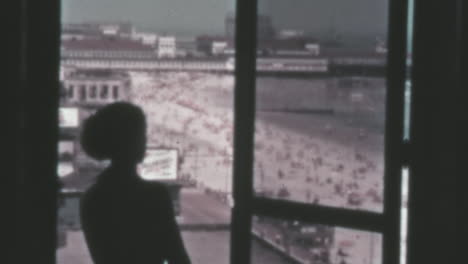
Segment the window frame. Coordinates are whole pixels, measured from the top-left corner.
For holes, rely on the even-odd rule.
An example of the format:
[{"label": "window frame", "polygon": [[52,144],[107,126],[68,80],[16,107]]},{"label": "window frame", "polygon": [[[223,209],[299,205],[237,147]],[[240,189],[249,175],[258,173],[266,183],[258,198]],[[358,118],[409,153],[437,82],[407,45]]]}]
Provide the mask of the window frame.
[{"label": "window frame", "polygon": [[86,84],[82,83],[81,85],[80,83],[79,90],[79,97],[78,101],[82,102],[86,102],[88,99],[88,88],[87,90],[88,86]]},{"label": "window frame", "polygon": [[[8,263],[55,263],[56,247],[56,225],[58,184],[56,175],[58,134],[58,121],[60,42],[60,0],[50,0],[45,4],[39,1],[8,0],[10,10],[16,16],[8,16],[13,33],[7,41],[12,59],[9,67],[13,73],[7,77],[17,89],[10,98],[14,105],[6,121],[12,129],[10,140],[2,150],[12,161],[6,163],[6,171],[11,173],[6,184],[14,193],[7,192],[11,206],[6,208],[10,224],[2,238],[7,246],[14,247],[5,257]],[[455,85],[446,89],[454,91],[467,82],[460,69],[468,60],[466,51],[449,43],[433,42],[434,36],[427,31],[444,32],[466,46],[467,42],[467,28],[460,26],[468,21],[461,11],[466,11],[467,6],[460,0],[416,0],[415,11],[413,86],[411,120],[411,144],[402,144],[387,138],[389,133],[402,135],[401,124],[386,128],[386,159],[393,158],[385,166],[395,168],[392,164],[408,163],[412,173],[410,183],[408,258],[414,263],[442,263],[433,257],[456,251],[456,236],[451,234],[446,236],[443,245],[435,250],[431,232],[441,227],[439,223],[450,224],[444,215],[458,213],[455,209],[449,208],[435,212],[425,204],[428,198],[431,202],[441,202],[440,198],[433,198],[431,191],[435,190],[442,177],[439,173],[448,168],[443,177],[455,182],[464,169],[457,167],[460,153],[466,154],[466,149],[459,151],[458,127],[453,120],[462,121],[459,100],[466,99],[466,94],[454,93],[445,93],[439,97],[427,96],[438,91],[441,81],[448,81]],[[255,213],[286,218],[292,213],[285,208],[292,205],[294,218],[315,220],[320,215],[319,222],[334,221],[338,224],[359,228],[369,218],[354,212],[342,219],[361,219],[343,224],[333,219],[341,214],[348,215],[347,209],[325,208],[296,203],[265,200],[254,197],[252,189],[244,186],[252,186],[252,143],[255,108],[254,93],[245,88],[254,87],[254,60],[244,55],[255,54],[252,49],[256,40],[255,27],[248,27],[256,22],[256,1],[237,0],[237,16],[244,19],[236,19],[237,31],[244,31],[237,34],[235,111],[234,194],[235,201],[231,234],[231,263],[250,263],[250,240],[251,216]],[[403,96],[401,56],[404,52],[402,32],[406,32],[406,26],[402,18],[406,19],[406,0],[390,0],[388,74],[396,77],[387,80],[397,90],[387,97],[387,124],[403,119],[402,108],[389,114],[390,104],[402,106]],[[400,179],[389,179],[386,172],[385,208],[393,208],[389,214],[385,209],[383,222],[378,224],[379,229],[384,226],[387,233],[398,228],[399,205],[397,196]],[[384,263],[398,263],[398,253],[399,244],[398,231],[384,237]],[[427,116],[427,111],[431,111],[435,102],[445,107],[437,109],[451,120],[447,128],[434,127],[434,118]],[[457,70],[441,68],[439,74],[432,74],[431,64],[436,64],[446,61]],[[462,55],[461,59],[448,61],[440,56],[431,56],[442,48],[446,48],[450,59]],[[434,18],[447,18],[443,15],[452,16],[448,21]],[[457,197],[448,201],[460,202],[461,198]],[[278,210],[271,210],[268,206],[276,206]],[[430,221],[423,216],[436,217]],[[441,139],[436,136],[453,136]],[[460,184],[452,190],[459,190]],[[448,98],[454,101],[443,101]]]},{"label": "window frame", "polygon": [[235,87],[234,156],[233,189],[234,206],[232,212],[231,251],[231,263],[251,263],[251,248],[250,237],[252,215],[258,215],[274,217],[291,220],[304,221],[328,225],[333,225],[361,230],[378,232],[383,235],[383,251],[382,264],[398,263],[400,248],[401,171],[408,161],[408,148],[403,140],[404,87],[406,78],[406,64],[407,10],[408,4],[407,0],[389,0],[388,44],[386,80],[387,86],[385,135],[384,204],[383,213],[378,213],[338,208],[260,197],[256,197],[253,190],[253,159],[254,147],[253,143],[255,120],[256,57],[258,5],[258,0],[237,0],[236,17],[236,33],[235,37],[236,49]]}]

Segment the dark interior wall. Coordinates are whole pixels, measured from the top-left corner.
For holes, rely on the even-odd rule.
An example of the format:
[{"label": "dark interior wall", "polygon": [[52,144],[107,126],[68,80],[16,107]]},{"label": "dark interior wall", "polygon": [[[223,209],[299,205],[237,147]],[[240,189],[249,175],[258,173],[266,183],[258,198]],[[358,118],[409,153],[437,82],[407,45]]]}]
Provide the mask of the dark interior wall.
[{"label": "dark interior wall", "polygon": [[411,135],[412,141],[412,149],[411,192],[409,208],[410,234],[409,263],[456,263],[455,249],[457,244],[456,208],[457,200],[456,194],[457,186],[457,179],[460,175],[460,171],[456,166],[457,154],[456,150],[458,145],[462,143],[462,138],[458,135],[461,115],[459,98],[457,92],[460,87],[460,78],[463,74],[460,63],[460,55],[462,44],[459,40],[461,29],[458,22],[461,14],[458,9],[461,1],[452,0],[443,2],[432,0],[415,1],[416,6],[414,35],[413,104],[412,127]]},{"label": "dark interior wall", "polygon": [[[458,253],[457,257],[460,257],[461,253],[466,249],[467,242],[463,242],[462,238],[466,238],[468,234],[467,216],[468,214],[468,193],[466,190],[466,181],[465,179],[468,174],[466,167],[462,167],[462,164],[466,164],[468,157],[468,144],[467,140],[468,130],[468,106],[467,102],[468,96],[468,73],[468,49],[462,47],[468,47],[468,3],[465,1],[460,1],[458,11],[460,15],[460,27],[462,34],[460,38],[461,42],[461,53],[459,57],[461,66],[459,79],[460,81],[460,85],[457,90],[456,93],[458,100],[455,110],[458,114],[458,123],[455,128],[457,132],[456,135],[460,140],[456,147],[457,154],[456,158],[457,186],[456,192],[457,206],[457,218],[456,222],[457,240],[457,245],[456,249]],[[466,223],[463,225],[459,224],[461,223]]]},{"label": "dark interior wall", "polygon": [[[1,65],[2,65],[2,96],[0,97],[2,109],[1,129],[0,152],[0,166],[2,169],[0,173],[1,180],[0,189],[0,200],[2,205],[1,218],[1,237],[0,241],[1,255],[0,262],[5,263],[14,263],[14,252],[13,250],[16,236],[15,225],[16,218],[15,213],[16,191],[15,193],[16,180],[16,176],[19,172],[20,168],[17,163],[18,157],[17,147],[15,143],[18,139],[17,132],[20,126],[19,117],[20,112],[19,110],[18,89],[11,89],[21,82],[20,74],[20,60],[21,54],[19,45],[21,36],[21,1],[11,1],[11,3],[0,2],[0,10],[2,10],[1,21],[3,25],[7,25],[11,30],[6,38],[2,38],[2,46],[5,51]],[[8,10],[9,15],[3,14]]]},{"label": "dark interior wall", "polygon": [[55,263],[55,254],[56,190],[57,186],[56,177],[58,102],[59,83],[58,78],[59,48],[59,0],[41,2],[25,1],[6,1],[12,3],[18,2],[22,5],[20,11],[22,15],[18,17],[21,24],[20,35],[16,44],[21,50],[18,56],[19,68],[13,75],[18,76],[18,81],[10,88],[16,92],[16,119],[14,147],[17,154],[15,158],[16,170],[14,175],[16,182],[15,189],[15,248],[12,263]]}]

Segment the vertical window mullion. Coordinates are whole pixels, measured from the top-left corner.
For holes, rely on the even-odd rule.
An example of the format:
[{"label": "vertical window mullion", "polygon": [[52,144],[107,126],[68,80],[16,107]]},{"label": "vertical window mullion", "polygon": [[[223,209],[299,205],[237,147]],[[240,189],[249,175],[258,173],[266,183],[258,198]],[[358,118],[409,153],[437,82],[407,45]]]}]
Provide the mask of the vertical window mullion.
[{"label": "vertical window mullion", "polygon": [[20,216],[16,224],[22,228],[18,238],[21,253],[16,256],[15,263],[55,263],[56,235],[56,193],[58,185],[56,172],[57,156],[59,84],[60,22],[60,0],[51,0],[45,5],[37,1],[25,1],[25,14],[24,39],[25,43],[23,53],[25,57],[24,68],[25,88],[21,99],[24,105],[24,113],[22,117],[22,129],[23,144],[20,151],[23,152],[21,163],[22,171],[21,195],[18,202],[21,212]]},{"label": "vertical window mullion", "polygon": [[387,100],[385,142],[385,164],[384,187],[384,206],[385,226],[383,246],[383,264],[399,263],[400,242],[401,172],[403,162],[407,154],[403,145],[404,90],[406,69],[407,8],[408,6],[407,0],[394,0],[390,1],[389,12],[389,28],[388,33],[389,45],[389,51],[387,57]]},{"label": "vertical window mullion", "polygon": [[252,213],[251,202],[253,194],[253,140],[255,120],[255,92],[256,46],[257,0],[237,0],[236,17],[235,56],[236,61],[235,74],[235,90],[234,103],[235,107],[234,128],[234,146],[233,191],[234,205],[232,213],[231,246],[231,263],[250,263],[251,219]]}]

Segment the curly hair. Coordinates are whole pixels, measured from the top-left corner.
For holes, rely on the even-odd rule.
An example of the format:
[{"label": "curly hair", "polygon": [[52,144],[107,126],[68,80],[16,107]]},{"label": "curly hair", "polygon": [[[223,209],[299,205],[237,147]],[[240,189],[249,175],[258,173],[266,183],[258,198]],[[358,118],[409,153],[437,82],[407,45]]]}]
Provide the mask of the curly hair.
[{"label": "curly hair", "polygon": [[146,142],[146,124],[144,112],[138,106],[124,102],[117,102],[106,106],[100,109],[84,121],[83,128],[81,134],[81,144],[84,151],[93,158],[99,160],[112,159],[125,156],[126,158],[140,160],[143,154]]}]

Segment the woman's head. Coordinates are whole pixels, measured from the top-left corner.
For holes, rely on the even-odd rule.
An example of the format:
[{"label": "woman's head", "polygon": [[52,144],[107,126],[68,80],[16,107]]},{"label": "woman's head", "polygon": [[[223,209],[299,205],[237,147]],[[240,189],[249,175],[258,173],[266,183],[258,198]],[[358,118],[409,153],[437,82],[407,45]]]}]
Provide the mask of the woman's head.
[{"label": "woman's head", "polygon": [[144,154],[146,150],[146,125],[145,116],[143,112],[139,107],[129,103],[119,102],[105,106],[85,120],[81,136],[81,144],[85,152],[90,156],[98,160],[110,159],[114,162],[138,163],[144,158]]}]

